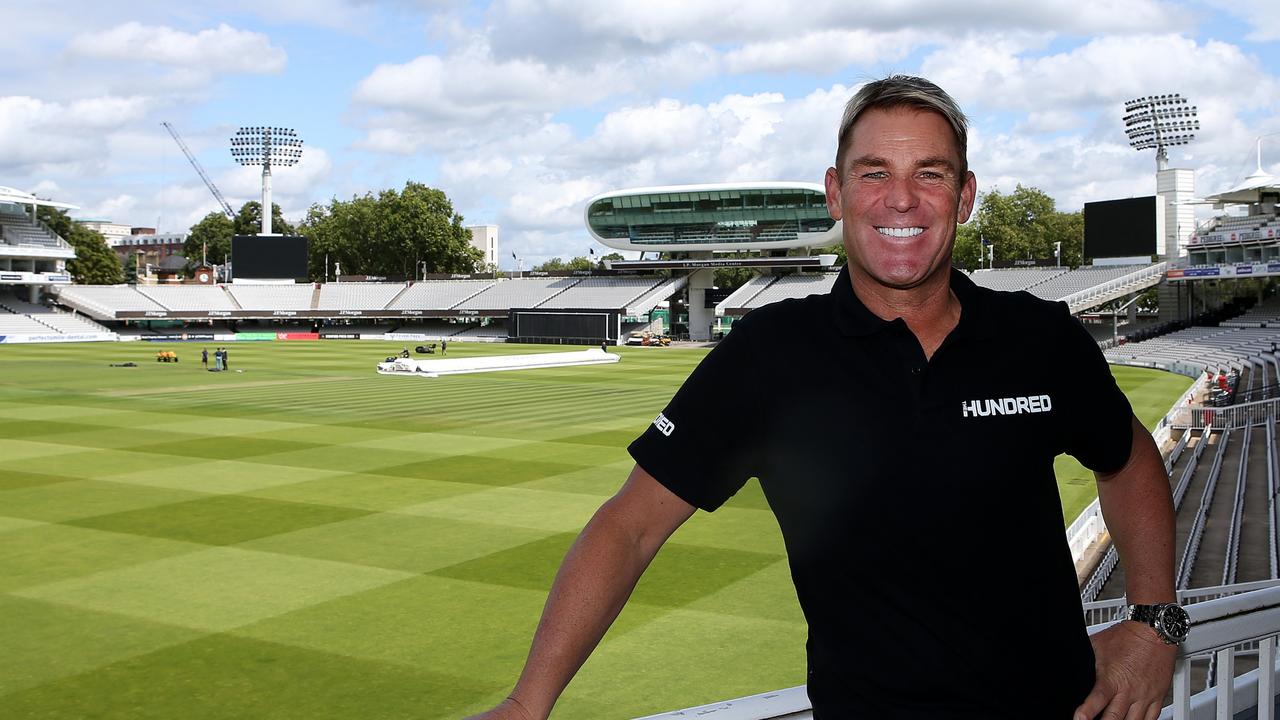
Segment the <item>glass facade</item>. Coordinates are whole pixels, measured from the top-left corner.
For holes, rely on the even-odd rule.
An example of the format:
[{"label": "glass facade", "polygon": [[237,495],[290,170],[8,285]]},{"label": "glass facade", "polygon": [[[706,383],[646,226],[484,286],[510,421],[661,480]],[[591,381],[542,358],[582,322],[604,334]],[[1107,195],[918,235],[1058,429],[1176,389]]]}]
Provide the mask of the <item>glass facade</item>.
[{"label": "glass facade", "polygon": [[636,245],[706,244],[744,244],[793,241],[802,234],[830,231],[834,224],[827,211],[822,191],[799,188],[760,189],[724,189],[682,192],[659,192],[603,198],[591,203],[587,211],[587,220],[592,231],[601,238],[624,239]]}]

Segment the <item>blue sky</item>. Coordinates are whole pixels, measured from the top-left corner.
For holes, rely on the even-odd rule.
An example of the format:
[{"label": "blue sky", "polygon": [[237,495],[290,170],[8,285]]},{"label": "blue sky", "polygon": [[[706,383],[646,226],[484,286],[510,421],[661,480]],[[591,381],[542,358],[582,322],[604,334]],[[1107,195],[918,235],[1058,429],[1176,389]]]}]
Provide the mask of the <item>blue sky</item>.
[{"label": "blue sky", "polygon": [[[943,0],[861,2],[675,1],[506,0],[491,2],[329,0],[187,3],[148,1],[128,3],[62,2],[25,5],[5,12],[9,39],[0,51],[0,183],[82,206],[79,214],[181,232],[217,205],[159,123],[173,122],[234,206],[257,196],[257,174],[232,164],[226,141],[239,125],[271,124],[295,127],[307,143],[303,164],[276,172],[276,200],[293,220],[311,205],[419,181],[444,189],[468,223],[499,224],[502,262],[584,254],[591,245],[580,215],[587,197],[626,186],[745,180],[820,180],[832,154],[841,106],[861,81],[893,72],[924,74],[955,95],[974,121],[969,160],[983,189],[1011,190],[1018,183],[1042,188],[1070,211],[1088,201],[1152,194],[1154,157],[1128,149],[1120,119],[1124,99],[1180,91],[1200,108],[1203,128],[1195,144],[1171,152],[1174,166],[1195,168],[1200,195],[1222,190],[1254,170],[1254,138],[1280,131],[1280,26],[1262,1],[1184,3],[1136,0],[1122,6],[1096,0],[955,3]],[[1264,139],[1264,165],[1280,175],[1280,134]]]}]

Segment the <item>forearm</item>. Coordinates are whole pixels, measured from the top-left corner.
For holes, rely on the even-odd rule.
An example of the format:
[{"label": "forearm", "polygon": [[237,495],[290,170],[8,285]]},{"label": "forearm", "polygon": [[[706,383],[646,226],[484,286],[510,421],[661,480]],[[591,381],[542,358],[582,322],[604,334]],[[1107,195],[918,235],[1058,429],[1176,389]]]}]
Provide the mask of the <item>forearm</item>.
[{"label": "forearm", "polygon": [[1174,538],[1175,518],[1168,478],[1161,458],[1149,432],[1134,418],[1134,445],[1129,462],[1120,470],[1110,475],[1098,475],[1099,502],[1108,528],[1125,571],[1127,597],[1131,603],[1144,604],[1173,601],[1175,597]]},{"label": "forearm", "polygon": [[621,610],[639,578],[665,539],[645,538],[627,530],[611,501],[600,508],[579,536],[563,561],[548,596],[524,669],[511,696],[536,718],[545,718],[568,683],[593,650]]}]

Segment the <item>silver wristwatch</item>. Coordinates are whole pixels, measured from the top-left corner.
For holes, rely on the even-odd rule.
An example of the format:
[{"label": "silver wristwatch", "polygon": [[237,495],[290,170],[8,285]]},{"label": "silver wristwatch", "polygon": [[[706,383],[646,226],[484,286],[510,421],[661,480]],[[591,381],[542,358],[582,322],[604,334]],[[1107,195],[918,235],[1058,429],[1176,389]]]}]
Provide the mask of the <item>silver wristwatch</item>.
[{"label": "silver wristwatch", "polygon": [[1161,640],[1170,645],[1176,645],[1186,640],[1190,627],[1190,621],[1187,612],[1176,603],[1160,603],[1147,605],[1132,604],[1125,607],[1122,619],[1135,621],[1148,625],[1154,629]]}]

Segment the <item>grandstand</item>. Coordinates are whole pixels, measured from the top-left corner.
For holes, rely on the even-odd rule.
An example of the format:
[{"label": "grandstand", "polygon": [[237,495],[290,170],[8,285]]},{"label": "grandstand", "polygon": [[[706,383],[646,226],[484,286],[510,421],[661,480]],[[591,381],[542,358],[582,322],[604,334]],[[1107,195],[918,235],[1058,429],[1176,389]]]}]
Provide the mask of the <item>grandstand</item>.
[{"label": "grandstand", "polygon": [[981,269],[973,272],[970,277],[978,286],[1000,291],[1024,291],[1070,272],[1068,268],[1050,268]]}]

